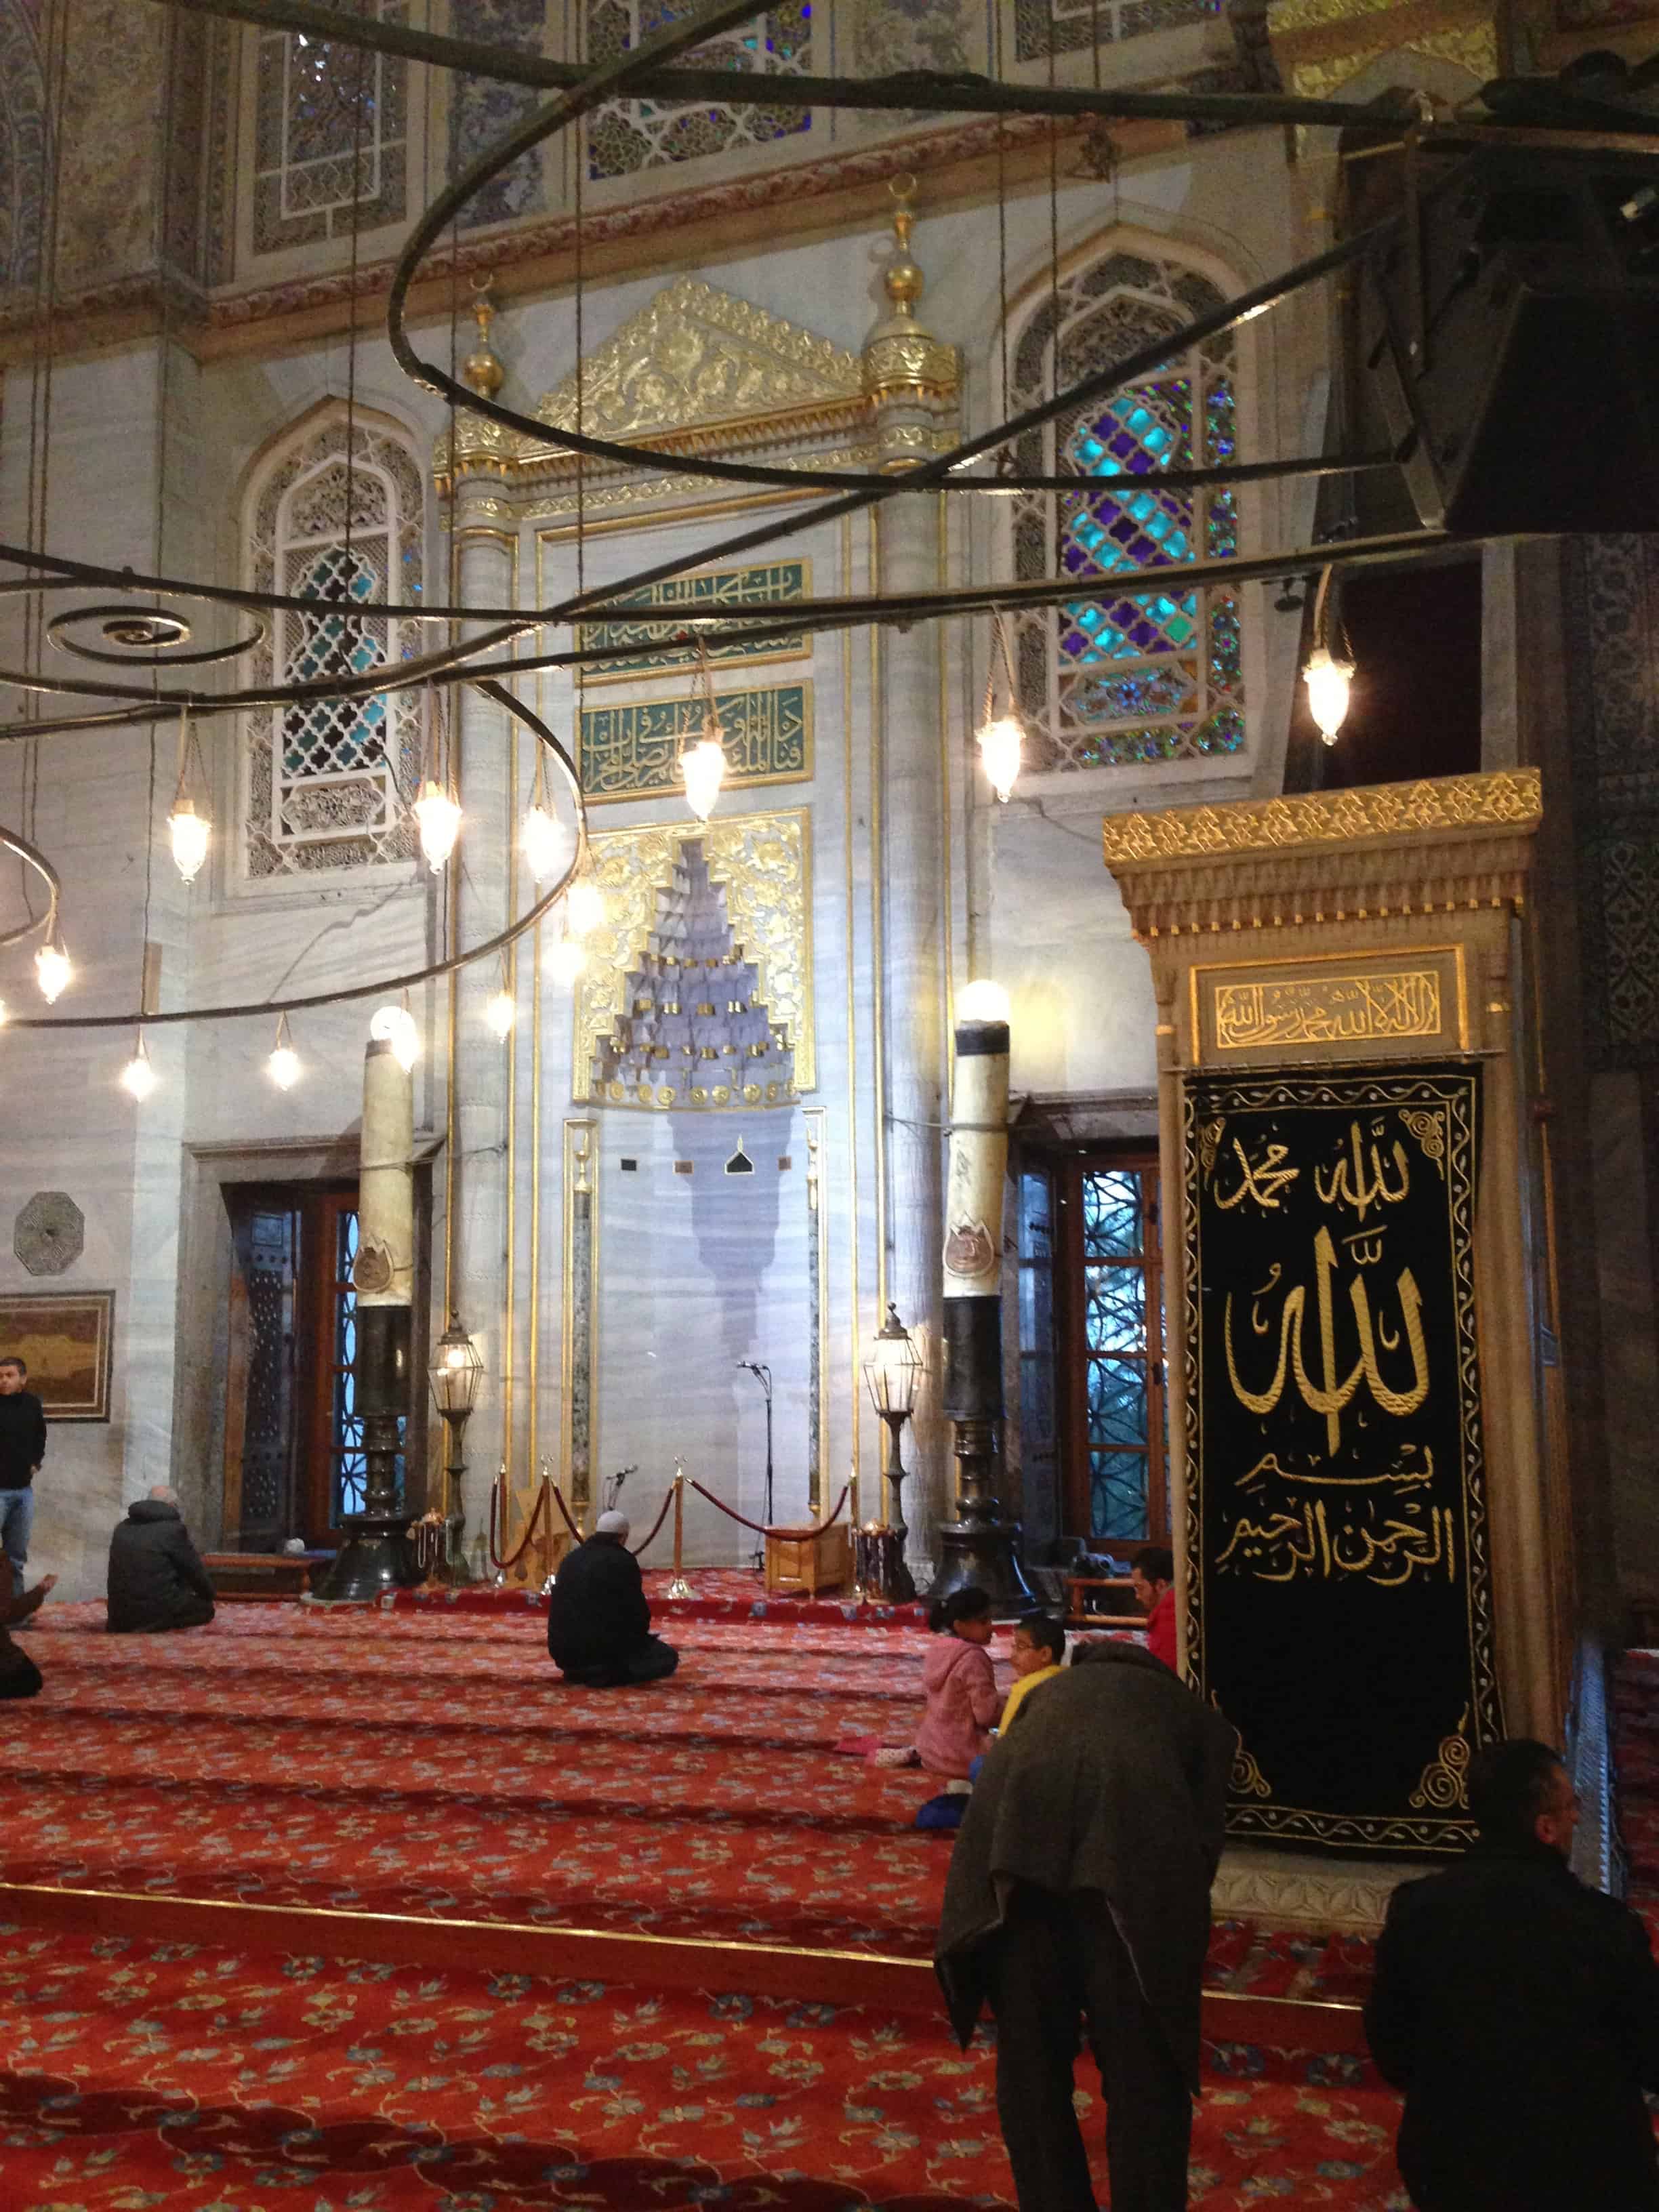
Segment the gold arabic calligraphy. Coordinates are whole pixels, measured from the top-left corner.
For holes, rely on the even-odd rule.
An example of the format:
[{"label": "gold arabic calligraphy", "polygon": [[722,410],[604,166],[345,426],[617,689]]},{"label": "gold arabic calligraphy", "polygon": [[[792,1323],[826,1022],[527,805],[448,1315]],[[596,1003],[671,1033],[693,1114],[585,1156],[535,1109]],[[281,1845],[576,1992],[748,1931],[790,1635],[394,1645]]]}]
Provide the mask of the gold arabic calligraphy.
[{"label": "gold arabic calligraphy", "polygon": [[1431,1507],[1425,1521],[1415,1505],[1366,1528],[1351,1518],[1333,1528],[1323,1498],[1257,1520],[1242,1517],[1216,1561],[1219,1567],[1235,1560],[1257,1580],[1290,1583],[1304,1571],[1326,1581],[1340,1575],[1354,1575],[1386,1588],[1404,1584],[1415,1572],[1441,1566],[1449,1582],[1456,1577],[1455,1528],[1450,1508]]}]

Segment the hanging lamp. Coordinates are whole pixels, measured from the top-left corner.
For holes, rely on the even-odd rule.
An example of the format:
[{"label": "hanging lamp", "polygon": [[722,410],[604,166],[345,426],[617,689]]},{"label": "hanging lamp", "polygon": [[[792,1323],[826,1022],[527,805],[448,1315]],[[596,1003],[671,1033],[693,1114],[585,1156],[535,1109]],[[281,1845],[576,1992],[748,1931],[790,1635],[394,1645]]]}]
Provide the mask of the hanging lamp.
[{"label": "hanging lamp", "polygon": [[37,981],[42,994],[48,1005],[54,1004],[72,978],[73,969],[59,930],[54,927],[52,934],[36,951],[35,959]]},{"label": "hanging lamp", "polygon": [[[1000,803],[1007,803],[1022,768],[1025,732],[1017,710],[1015,678],[1002,611],[994,610],[995,656],[988,665],[981,724],[976,732],[983,768]],[[1000,658],[1008,696],[1007,711],[1000,716],[995,712],[995,660]]]},{"label": "hanging lamp", "polygon": [[419,1031],[408,1006],[406,991],[401,1002],[382,1006],[370,1018],[370,1038],[388,1042],[400,1066],[408,1073],[412,1068],[420,1051]]},{"label": "hanging lamp", "polygon": [[267,1062],[267,1072],[270,1080],[281,1091],[286,1092],[294,1087],[301,1072],[301,1062],[293,1048],[286,1013],[279,1016],[274,1046]]},{"label": "hanging lamp", "polygon": [[442,770],[442,741],[436,736],[437,719],[433,687],[427,684],[424,702],[425,752],[422,780],[413,806],[422,851],[432,872],[441,872],[454,850],[461,824],[462,811],[449,786],[451,779]]},{"label": "hanging lamp", "polygon": [[[1303,672],[1310,710],[1327,746],[1334,746],[1349,710],[1355,666],[1340,612],[1340,593],[1334,586],[1334,568],[1328,564],[1322,572],[1316,599],[1313,622],[1314,642]],[[1334,633],[1336,650],[1331,648]]]},{"label": "hanging lamp", "polygon": [[155,1088],[158,1079],[149,1054],[141,1025],[135,1033],[133,1054],[122,1070],[118,1079],[121,1085],[135,1100],[141,1103],[149,1097]]},{"label": "hanging lamp", "polygon": [[702,710],[698,726],[701,734],[696,742],[683,748],[679,763],[687,802],[693,814],[702,822],[708,822],[714,809],[725,775],[726,763],[706,647],[699,633],[696,639],[699,664]]},{"label": "hanging lamp", "polygon": [[483,1011],[483,1020],[497,1039],[504,1042],[513,1030],[516,1019],[516,999],[509,985],[506,960],[504,955],[500,964],[498,988],[486,1003]]},{"label": "hanging lamp", "polygon": [[173,857],[181,878],[187,885],[193,882],[206,859],[211,832],[211,817],[198,812],[191,793],[190,770],[192,756],[201,767],[195,733],[187,707],[180,710],[179,747],[179,770],[174,798],[167,822]]}]

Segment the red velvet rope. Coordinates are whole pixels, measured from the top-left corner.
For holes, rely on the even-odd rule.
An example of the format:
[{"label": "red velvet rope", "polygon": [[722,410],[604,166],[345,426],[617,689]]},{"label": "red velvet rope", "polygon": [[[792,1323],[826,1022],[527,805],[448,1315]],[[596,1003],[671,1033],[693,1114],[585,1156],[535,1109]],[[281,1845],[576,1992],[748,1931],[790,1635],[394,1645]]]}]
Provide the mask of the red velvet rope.
[{"label": "red velvet rope", "polygon": [[505,1572],[519,1563],[527,1549],[548,1507],[548,1485],[545,1478],[528,1521],[521,1543],[510,1557],[503,1559],[497,1550],[499,1521],[505,1514],[505,1501],[502,1497],[503,1483],[499,1476],[491,1489],[489,1545],[491,1559],[497,1570]]},{"label": "red velvet rope", "polygon": [[849,1492],[850,1486],[845,1486],[830,1515],[817,1526],[800,1528],[767,1527],[738,1513],[694,1479],[690,1479],[691,1487],[720,1510],[747,1528],[763,1536],[774,1536],[788,1540],[809,1540],[824,1532],[838,1520]]},{"label": "red velvet rope", "polygon": [[584,1540],[579,1525],[573,1518],[559,1486],[556,1482],[552,1486],[552,1494],[570,1534],[579,1543]]},{"label": "red velvet rope", "polygon": [[638,1557],[653,1541],[663,1525],[674,1497],[674,1486],[671,1484],[656,1521],[649,1533],[640,1544],[629,1547],[634,1556]]}]

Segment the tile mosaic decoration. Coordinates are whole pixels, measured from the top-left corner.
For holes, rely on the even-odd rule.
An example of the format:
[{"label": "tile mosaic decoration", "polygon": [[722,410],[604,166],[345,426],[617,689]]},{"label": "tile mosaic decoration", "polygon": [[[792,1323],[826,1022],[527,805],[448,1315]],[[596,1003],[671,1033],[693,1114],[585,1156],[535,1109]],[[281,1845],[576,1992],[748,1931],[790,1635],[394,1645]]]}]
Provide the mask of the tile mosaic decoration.
[{"label": "tile mosaic decoration", "polygon": [[[614,102],[596,110],[586,128],[588,176],[595,181],[805,134],[811,128],[811,110],[768,108],[763,83],[758,101],[708,102]],[[684,58],[687,67],[727,68],[738,78],[806,73],[811,67],[812,0],[781,0],[767,14],[704,43]],[[586,58],[591,67],[611,62],[691,12],[692,0],[586,0]]]},{"label": "tile mosaic decoration", "polygon": [[[355,219],[364,231],[402,220],[407,210],[408,64],[397,56],[352,51],[297,32],[267,31],[258,37],[255,63],[252,240],[256,255],[349,237]],[[408,19],[405,0],[356,0],[358,11],[371,8],[382,21],[401,23]]]},{"label": "tile mosaic decoration", "polygon": [[[453,81],[449,125],[449,175],[452,180],[533,112],[541,97],[535,88],[463,75]],[[544,0],[451,0],[448,27],[452,36],[536,54],[541,52],[547,13]],[[541,148],[523,155],[470,200],[459,216],[459,227],[466,231],[543,212],[546,205]]]}]

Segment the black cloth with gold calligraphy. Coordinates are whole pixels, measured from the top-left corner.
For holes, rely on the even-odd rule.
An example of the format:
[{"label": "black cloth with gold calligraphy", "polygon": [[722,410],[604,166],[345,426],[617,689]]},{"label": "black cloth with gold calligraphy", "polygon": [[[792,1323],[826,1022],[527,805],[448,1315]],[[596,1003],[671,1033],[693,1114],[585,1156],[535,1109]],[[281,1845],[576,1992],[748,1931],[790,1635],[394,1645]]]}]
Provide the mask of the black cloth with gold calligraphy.
[{"label": "black cloth with gold calligraphy", "polygon": [[1391,1068],[1191,1079],[1187,1099],[1188,1373],[1189,1654],[1201,1690],[1242,1733],[1228,1824],[1234,1833],[1355,1848],[1455,1850],[1469,1838],[1462,1778],[1472,1750],[1502,1732],[1492,1657],[1473,1278],[1478,1068]]}]

